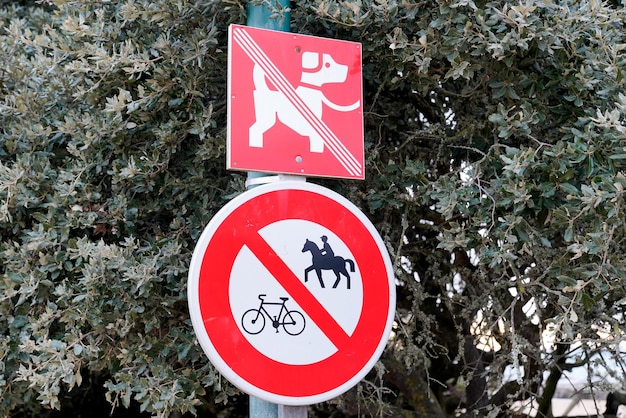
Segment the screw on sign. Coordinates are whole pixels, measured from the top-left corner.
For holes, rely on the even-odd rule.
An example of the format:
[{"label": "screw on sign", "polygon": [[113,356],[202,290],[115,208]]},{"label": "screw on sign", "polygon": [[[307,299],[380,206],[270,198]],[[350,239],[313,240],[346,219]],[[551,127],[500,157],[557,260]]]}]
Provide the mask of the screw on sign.
[{"label": "screw on sign", "polygon": [[228,150],[227,164],[230,169],[364,179],[364,158],[362,102],[361,45],[357,43],[281,32],[236,25],[231,25],[229,30],[228,127]]},{"label": "screw on sign", "polygon": [[363,378],[379,358],[389,337],[395,310],[395,289],[391,263],[381,238],[364,214],[345,198],[323,187],[300,181],[289,181],[264,185],[248,191],[234,199],[218,212],[204,230],[195,248],[190,267],[188,290],[190,314],[198,340],[211,361],[224,376],[243,391],[264,400],[285,405],[306,405],[331,399],[351,388]]}]

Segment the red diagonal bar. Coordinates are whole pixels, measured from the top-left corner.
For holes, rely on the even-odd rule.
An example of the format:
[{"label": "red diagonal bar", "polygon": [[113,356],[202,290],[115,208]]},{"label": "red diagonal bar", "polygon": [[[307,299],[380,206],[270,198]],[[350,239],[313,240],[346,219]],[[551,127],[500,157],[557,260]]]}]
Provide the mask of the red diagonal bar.
[{"label": "red diagonal bar", "polygon": [[349,343],[350,337],[331,315],[315,297],[298,278],[266,241],[257,233],[250,233],[245,241],[247,246],[270,273],[309,317],[320,329],[337,349],[340,351]]}]

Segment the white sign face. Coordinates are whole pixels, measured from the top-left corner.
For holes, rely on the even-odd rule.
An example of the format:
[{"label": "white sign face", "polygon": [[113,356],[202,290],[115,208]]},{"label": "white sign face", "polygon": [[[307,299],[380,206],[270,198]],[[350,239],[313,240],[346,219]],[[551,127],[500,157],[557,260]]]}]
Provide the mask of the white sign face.
[{"label": "white sign face", "polygon": [[[247,331],[240,320],[238,324],[242,333],[250,343],[269,358],[283,363],[296,365],[310,364],[325,359],[338,350],[300,306],[290,298],[285,303],[286,308],[303,314],[305,326],[301,333],[294,337],[279,326],[276,330],[270,322],[272,316],[279,314],[281,306],[266,303],[281,303],[280,297],[288,297],[288,293],[248,248],[244,247],[236,259],[231,275],[230,292],[232,314],[236,318],[241,318],[251,308],[259,308],[260,304],[259,295],[265,294],[264,305],[267,311],[265,328],[260,332],[253,334]],[[293,272],[303,272],[313,264],[313,257],[310,251],[303,253],[302,249],[307,238],[315,245],[322,247],[321,237],[325,236],[335,255],[348,260],[354,260],[354,256],[343,242],[331,231],[313,222],[302,220],[291,219],[276,222],[261,229],[259,233],[289,267]],[[340,272],[340,280],[336,288],[332,288],[337,278],[331,269],[321,270],[323,289],[314,270],[308,273],[307,288],[344,330],[350,336],[354,330],[361,315],[363,292],[360,273],[355,266],[355,272],[350,272],[348,265],[346,271],[349,275],[350,279]],[[349,279],[350,288],[346,286]]]},{"label": "white sign face", "polygon": [[395,311],[395,287],[391,263],[382,240],[366,217],[349,201],[328,189],[304,182],[280,182],[258,187],[237,197],[216,214],[199,239],[190,266],[188,293],[191,319],[199,342],[216,368],[233,384],[249,394],[271,402],[287,405],[306,405],[330,399],[348,390],[364,377],[381,355],[390,333]]}]

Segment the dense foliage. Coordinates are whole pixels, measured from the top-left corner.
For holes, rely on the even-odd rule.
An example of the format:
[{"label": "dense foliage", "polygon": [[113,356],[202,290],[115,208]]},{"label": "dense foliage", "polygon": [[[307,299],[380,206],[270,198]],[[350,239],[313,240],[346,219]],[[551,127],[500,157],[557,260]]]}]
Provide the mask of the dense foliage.
[{"label": "dense foliage", "polygon": [[[422,1],[404,0],[300,1],[291,2],[292,31],[363,42],[367,177],[365,181],[312,180],[343,193],[366,212],[385,239],[393,259],[398,282],[397,327],[382,360],[369,379],[336,401],[312,407],[309,414],[449,416],[462,410],[489,417],[506,412],[515,401],[536,399],[539,413],[547,416],[556,381],[568,370],[579,368],[606,375],[590,389],[605,390],[607,382],[625,385],[621,351],[626,323],[626,210],[626,103],[625,82],[626,12],[621,6],[594,0],[521,2],[456,0]],[[162,417],[175,413],[225,414],[243,398],[216,373],[195,341],[187,311],[186,276],[192,249],[204,226],[226,201],[244,190],[244,174],[225,171],[227,26],[245,22],[246,4],[235,0],[113,0],[105,2],[54,0],[44,3],[0,3],[0,415],[33,414],[45,408],[72,408],[87,385],[102,386],[112,408],[134,407]]]}]

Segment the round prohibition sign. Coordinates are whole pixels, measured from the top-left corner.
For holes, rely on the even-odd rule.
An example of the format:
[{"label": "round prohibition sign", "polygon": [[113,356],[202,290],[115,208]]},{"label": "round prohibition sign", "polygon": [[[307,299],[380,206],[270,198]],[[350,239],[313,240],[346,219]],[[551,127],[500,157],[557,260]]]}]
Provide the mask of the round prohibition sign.
[{"label": "round prohibition sign", "polygon": [[[389,338],[395,311],[395,286],[391,262],[382,240],[370,221],[357,207],[340,195],[320,186],[300,181],[285,181],[257,187],[238,196],[221,209],[205,228],[194,250],[189,272],[188,295],[190,314],[198,341],[213,364],[228,380],[244,392],[271,402],[287,405],[307,405],[331,399],[353,387],[370,371],[382,353]],[[237,323],[242,319],[233,315],[231,298],[235,298],[238,291],[231,289],[233,265],[244,248],[250,251],[323,334],[337,349],[324,359],[306,364],[288,364],[267,356],[250,342]],[[347,333],[306,286],[297,272],[293,271],[258,232],[265,227],[286,220],[302,220],[320,225],[337,235],[350,250],[361,276],[362,286],[362,308],[354,329]]]}]

